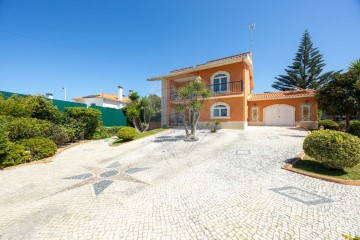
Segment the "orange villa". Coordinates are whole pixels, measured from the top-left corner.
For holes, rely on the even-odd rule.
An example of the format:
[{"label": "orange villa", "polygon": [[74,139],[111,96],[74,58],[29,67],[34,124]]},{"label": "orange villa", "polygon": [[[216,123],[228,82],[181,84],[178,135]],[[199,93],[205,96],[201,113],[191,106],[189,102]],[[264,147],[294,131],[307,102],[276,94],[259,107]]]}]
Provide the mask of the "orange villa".
[{"label": "orange villa", "polygon": [[205,101],[205,105],[200,112],[199,126],[204,125],[208,122],[221,121],[221,128],[243,129],[250,125],[283,126],[298,126],[310,129],[317,128],[317,103],[315,100],[315,91],[311,90],[298,90],[257,94],[252,93],[254,86],[254,81],[252,61],[252,56],[251,52],[241,54],[214,60],[198,65],[171,71],[169,74],[148,79],[148,81],[162,80],[162,127],[169,127],[182,126],[189,117],[187,113],[176,112],[176,106],[178,98],[176,94],[178,89],[200,76],[206,83],[212,92],[212,96]]}]

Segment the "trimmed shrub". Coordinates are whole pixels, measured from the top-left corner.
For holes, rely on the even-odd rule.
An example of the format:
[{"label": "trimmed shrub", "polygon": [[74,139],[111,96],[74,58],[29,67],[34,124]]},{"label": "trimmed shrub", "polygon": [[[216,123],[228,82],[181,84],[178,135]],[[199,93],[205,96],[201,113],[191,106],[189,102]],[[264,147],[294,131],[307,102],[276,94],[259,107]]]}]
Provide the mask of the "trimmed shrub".
[{"label": "trimmed shrub", "polygon": [[123,126],[113,126],[111,127],[106,127],[106,131],[110,134],[112,135],[110,136],[116,136],[120,130],[121,129],[125,127]]},{"label": "trimmed shrub", "polygon": [[335,130],[339,129],[339,127],[338,123],[334,122],[336,121],[328,120],[319,120],[318,123],[319,129],[321,126],[325,129]]},{"label": "trimmed shrub", "polygon": [[4,126],[4,130],[9,133],[8,136],[11,141],[13,141],[30,138],[38,136],[43,136],[47,135],[52,125],[50,122],[44,120],[40,120],[32,118],[15,118],[13,121],[5,123]]},{"label": "trimmed shrub", "polygon": [[103,128],[99,128],[94,134],[92,139],[95,140],[97,140],[111,137],[111,136],[110,132],[109,134],[106,128],[102,127]]},{"label": "trimmed shrub", "polygon": [[14,120],[14,117],[10,116],[2,115],[0,115],[0,126],[4,125],[5,123],[10,122]]},{"label": "trimmed shrub", "polygon": [[308,135],[304,141],[303,148],[306,154],[320,162],[324,165],[329,168],[338,169],[342,169],[345,167],[353,167],[360,163],[360,138],[347,133],[330,130],[317,130],[319,131],[314,131],[309,135]]},{"label": "trimmed shrub", "polygon": [[352,121],[349,128],[349,132],[348,130],[349,133],[354,135],[360,137],[360,120],[354,120],[356,121]]},{"label": "trimmed shrub", "polygon": [[23,145],[15,143],[10,143],[7,149],[6,153],[4,157],[0,158],[0,168],[9,167],[7,166],[12,166],[27,162],[31,159],[30,158],[29,152],[25,151],[25,149]]},{"label": "trimmed shrub", "polygon": [[129,141],[134,139],[137,133],[135,128],[131,127],[124,127],[122,128],[121,128],[117,135],[119,139],[122,139],[124,141]]},{"label": "trimmed shrub", "polygon": [[101,126],[101,113],[99,110],[91,108],[84,108],[73,107],[69,108],[65,108],[65,114],[69,117],[75,119],[84,125],[84,137],[87,139],[91,139],[97,128]]},{"label": "trimmed shrub", "polygon": [[24,146],[26,150],[30,151],[30,160],[32,161],[41,159],[52,156],[56,153],[57,147],[54,141],[51,140],[43,137],[37,137],[33,138],[27,139],[21,141],[21,145],[23,145]]}]

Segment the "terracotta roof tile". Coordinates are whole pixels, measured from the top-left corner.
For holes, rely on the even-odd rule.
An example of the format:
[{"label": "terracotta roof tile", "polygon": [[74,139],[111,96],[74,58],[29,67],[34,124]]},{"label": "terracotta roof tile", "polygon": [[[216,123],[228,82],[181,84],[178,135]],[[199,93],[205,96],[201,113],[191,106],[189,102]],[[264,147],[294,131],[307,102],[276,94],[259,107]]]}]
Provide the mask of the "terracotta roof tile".
[{"label": "terracotta roof tile", "polygon": [[315,96],[316,92],[313,90],[304,89],[300,90],[294,90],[278,92],[274,92],[258,94],[251,94],[249,101],[263,100],[272,99],[277,99],[292,98],[307,97],[311,97]]}]

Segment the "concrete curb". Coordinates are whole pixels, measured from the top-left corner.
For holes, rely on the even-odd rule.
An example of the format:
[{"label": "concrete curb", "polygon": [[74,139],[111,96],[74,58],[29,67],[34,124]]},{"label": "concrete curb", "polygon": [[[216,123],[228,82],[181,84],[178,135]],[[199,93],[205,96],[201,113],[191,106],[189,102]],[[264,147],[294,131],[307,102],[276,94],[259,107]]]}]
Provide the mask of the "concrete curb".
[{"label": "concrete curb", "polygon": [[306,172],[298,169],[293,168],[293,167],[296,163],[304,158],[305,154],[304,152],[299,152],[301,153],[296,154],[296,156],[288,163],[282,165],[281,168],[285,170],[300,174],[306,176],[322,180],[336,183],[340,184],[356,186],[360,186],[360,180],[346,180],[329,177],[313,173]]}]

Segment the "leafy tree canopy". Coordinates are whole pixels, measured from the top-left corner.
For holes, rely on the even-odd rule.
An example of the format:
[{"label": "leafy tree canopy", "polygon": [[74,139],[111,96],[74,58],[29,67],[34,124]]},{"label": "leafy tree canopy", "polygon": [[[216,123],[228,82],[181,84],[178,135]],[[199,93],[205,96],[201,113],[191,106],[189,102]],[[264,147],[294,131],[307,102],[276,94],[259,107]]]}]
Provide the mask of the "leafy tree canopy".
[{"label": "leafy tree canopy", "polygon": [[334,75],[331,81],[319,90],[317,91],[316,98],[318,102],[320,109],[324,110],[327,114],[334,115],[346,115],[346,128],[348,129],[351,116],[356,115],[359,110],[360,112],[360,90],[355,87],[357,80],[357,74],[351,71],[342,74],[338,73]]}]

